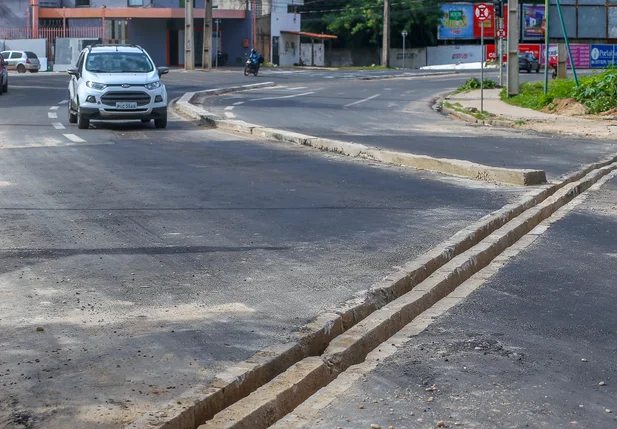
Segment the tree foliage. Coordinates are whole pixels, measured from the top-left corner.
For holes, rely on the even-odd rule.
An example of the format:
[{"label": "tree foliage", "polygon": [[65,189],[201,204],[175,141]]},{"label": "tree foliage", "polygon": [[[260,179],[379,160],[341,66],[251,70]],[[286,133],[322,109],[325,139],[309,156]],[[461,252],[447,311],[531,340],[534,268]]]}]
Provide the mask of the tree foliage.
[{"label": "tree foliage", "polygon": [[[302,12],[302,26],[305,31],[322,32],[336,35],[340,38],[340,43],[350,47],[373,46],[380,46],[383,32],[383,0],[305,0],[305,6],[297,8]],[[391,47],[403,46],[401,32],[407,29],[407,47],[419,47],[435,45],[437,28],[441,16],[437,2],[433,0],[391,0]]]}]

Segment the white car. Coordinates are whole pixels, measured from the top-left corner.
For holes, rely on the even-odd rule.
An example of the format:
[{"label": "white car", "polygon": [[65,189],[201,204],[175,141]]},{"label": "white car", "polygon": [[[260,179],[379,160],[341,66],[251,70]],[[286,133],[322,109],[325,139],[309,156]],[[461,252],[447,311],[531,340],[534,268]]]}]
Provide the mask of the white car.
[{"label": "white car", "polygon": [[68,70],[71,77],[69,85],[69,123],[77,123],[79,129],[89,129],[90,120],[141,120],[144,124],[154,120],[156,128],[165,128],[167,124],[167,113],[168,101],[166,89],[159,78],[170,71],[167,67],[156,68],[150,56],[141,47],[133,45],[95,45],[86,47],[80,54],[76,67]]}]

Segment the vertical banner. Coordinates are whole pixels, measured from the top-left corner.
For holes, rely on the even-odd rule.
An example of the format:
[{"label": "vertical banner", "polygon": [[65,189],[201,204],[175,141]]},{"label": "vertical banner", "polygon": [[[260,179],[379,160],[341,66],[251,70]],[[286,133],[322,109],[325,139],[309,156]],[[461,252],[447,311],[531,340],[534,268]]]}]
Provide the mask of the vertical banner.
[{"label": "vertical banner", "polygon": [[452,4],[443,4],[440,6],[442,14],[438,30],[438,40],[464,39],[474,39],[474,5],[465,3],[454,3]]},{"label": "vertical banner", "polygon": [[495,24],[494,5],[491,3],[485,3],[488,8],[490,18],[484,21],[480,21],[477,17],[476,12],[478,5],[474,5],[474,21],[473,19],[474,37],[479,39],[481,35],[481,26],[484,25],[484,38],[495,38]]},{"label": "vertical banner", "polygon": [[544,5],[536,5],[522,4],[522,25],[523,29],[522,34],[522,39],[543,39],[545,34],[545,9]]}]

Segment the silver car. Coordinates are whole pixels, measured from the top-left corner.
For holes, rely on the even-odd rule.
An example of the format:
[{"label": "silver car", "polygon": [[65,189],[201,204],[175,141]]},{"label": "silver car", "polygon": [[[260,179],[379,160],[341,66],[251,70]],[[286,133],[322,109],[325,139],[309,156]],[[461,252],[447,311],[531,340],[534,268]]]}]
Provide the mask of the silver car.
[{"label": "silver car", "polygon": [[38,57],[34,52],[28,51],[3,51],[1,53],[8,65],[8,70],[16,70],[20,73],[24,73],[27,71],[34,73],[38,72],[41,66]]}]

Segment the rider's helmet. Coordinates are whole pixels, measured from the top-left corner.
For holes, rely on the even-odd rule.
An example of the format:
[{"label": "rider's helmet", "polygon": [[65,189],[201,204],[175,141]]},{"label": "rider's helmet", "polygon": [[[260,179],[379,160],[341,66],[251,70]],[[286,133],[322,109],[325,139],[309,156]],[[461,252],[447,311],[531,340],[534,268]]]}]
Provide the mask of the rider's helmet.
[{"label": "rider's helmet", "polygon": [[252,54],[256,54],[257,53],[256,49],[253,48],[251,51]]}]

